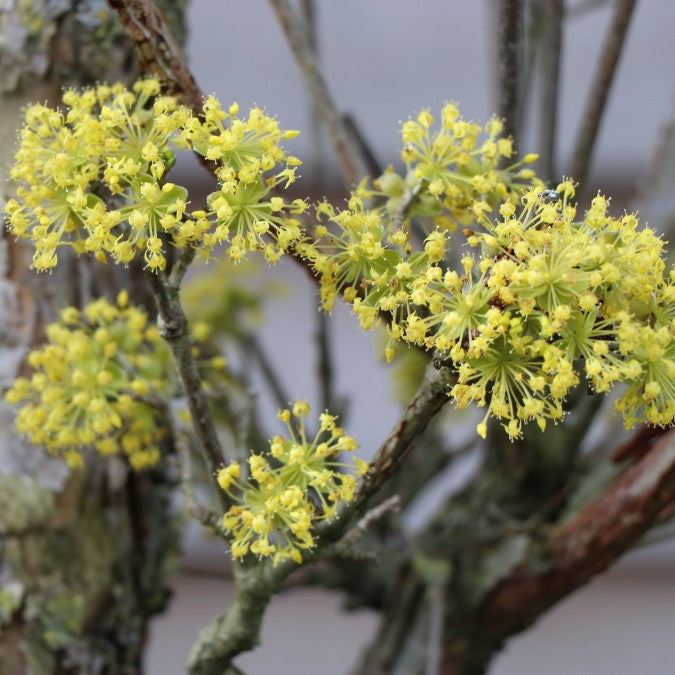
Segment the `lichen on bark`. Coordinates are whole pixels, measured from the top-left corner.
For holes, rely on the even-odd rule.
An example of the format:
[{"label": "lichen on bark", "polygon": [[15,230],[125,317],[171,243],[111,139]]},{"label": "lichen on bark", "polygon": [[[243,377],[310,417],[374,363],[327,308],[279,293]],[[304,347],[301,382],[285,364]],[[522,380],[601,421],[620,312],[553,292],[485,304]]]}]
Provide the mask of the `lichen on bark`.
[{"label": "lichen on bark", "polygon": [[[149,619],[163,609],[169,596],[165,583],[178,554],[179,525],[170,504],[177,480],[170,468],[155,469],[137,477],[119,463],[94,462],[72,475],[63,461],[27,444],[12,431],[12,408],[0,402],[0,675],[50,675],[74,673],[131,675],[141,672],[142,653]],[[121,27],[103,0],[7,0],[0,9],[0,195],[7,197],[6,168],[15,150],[15,142],[21,109],[31,101],[57,102],[62,88],[98,81],[126,80],[138,71]],[[21,249],[7,236],[0,239],[0,387],[6,387],[16,375],[28,345],[39,339],[41,324],[51,319],[49,299],[37,292]],[[181,34],[184,0],[165,0],[163,9]]]}]

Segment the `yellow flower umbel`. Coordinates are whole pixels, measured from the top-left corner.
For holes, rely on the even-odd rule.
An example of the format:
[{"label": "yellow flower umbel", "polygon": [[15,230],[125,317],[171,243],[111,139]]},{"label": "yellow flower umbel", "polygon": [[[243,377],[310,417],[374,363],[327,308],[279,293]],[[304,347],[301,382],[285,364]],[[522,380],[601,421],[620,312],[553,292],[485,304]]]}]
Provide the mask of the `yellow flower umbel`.
[{"label": "yellow flower umbel", "polygon": [[[67,107],[63,112],[39,105],[28,108],[20,146],[10,175],[17,185],[16,200],[10,200],[6,207],[9,226],[16,235],[32,239],[36,249],[32,264],[38,271],[47,270],[57,265],[57,248],[69,244],[78,252],[90,251],[103,261],[109,253],[116,262],[128,263],[140,249],[151,269],[161,268],[163,259],[153,240],[168,229],[159,223],[168,216],[180,218],[185,208],[186,190],[161,181],[175,160],[169,141],[191,114],[171,97],[159,96],[159,83],[154,80],[142,80],[130,91],[120,84],[110,87],[103,85],[80,92],[66,91],[62,100]],[[119,195],[120,208],[110,208],[106,203],[110,194]]]},{"label": "yellow flower umbel", "polygon": [[47,326],[47,345],[28,354],[28,361],[34,372],[30,379],[18,378],[5,396],[7,402],[21,405],[16,418],[16,428],[33,442],[66,459],[72,467],[82,464],[82,451],[91,445],[104,456],[124,452],[133,467],[139,469],[155,464],[160,458],[159,444],[164,434],[163,427],[156,410],[137,398],[152,392],[167,392],[171,387],[171,366],[170,355],[155,326],[149,325],[145,313],[127,305],[126,293],[122,292],[115,306],[102,299],[92,302],[81,312],[72,307],[62,310],[61,320]]},{"label": "yellow flower umbel", "polygon": [[217,476],[218,482],[235,503],[223,517],[223,529],[231,536],[231,550],[233,557],[239,558],[250,552],[260,557],[272,556],[275,564],[288,557],[298,563],[302,562],[302,551],[313,547],[315,542],[312,530],[317,521],[333,517],[340,502],[350,501],[355,494],[356,482],[354,474],[341,472],[344,467],[356,468],[358,473],[364,473],[367,464],[355,458],[353,464],[338,462],[340,451],[354,451],[358,444],[336,424],[336,418],[328,413],[321,413],[319,430],[312,440],[307,439],[303,418],[309,413],[309,404],[299,401],[289,410],[281,410],[277,416],[287,425],[288,437],[278,436],[272,438],[268,455],[252,454],[248,461],[249,480],[241,480],[241,464],[235,462],[220,470]]},{"label": "yellow flower umbel", "polygon": [[529,154],[517,161],[506,162],[516,156],[512,140],[502,136],[503,123],[495,117],[482,126],[462,119],[455,104],[449,103],[442,108],[439,128],[433,130],[435,118],[425,109],[414,119],[404,123],[402,129],[403,150],[400,157],[407,167],[404,177],[389,169],[375,181],[373,194],[386,198],[386,210],[394,216],[405,201],[416,195],[401,219],[406,223],[412,215],[433,221],[437,227],[454,231],[458,223],[469,223],[472,219],[470,209],[475,200],[484,200],[494,205],[534,183],[540,185],[532,170],[523,166],[536,161],[537,155]]},{"label": "yellow flower umbel", "polygon": [[[236,104],[225,114],[213,97],[205,100],[201,120],[171,97],[161,95],[158,80],[139,80],[130,91],[120,84],[64,93],[65,112],[38,105],[27,109],[20,147],[10,174],[16,185],[16,197],[6,204],[8,226],[17,236],[31,239],[36,247],[32,265],[41,272],[56,266],[59,246],[71,245],[77,253],[92,252],[99,260],[127,264],[140,253],[151,272],[165,268],[167,244],[198,249],[207,257],[218,243],[229,241],[229,257],[239,261],[247,250],[260,250],[268,260],[275,260],[302,236],[298,221],[290,216],[306,209],[301,199],[289,203],[268,193],[275,187],[292,183],[299,161],[283,152],[280,142],[297,134],[279,129],[276,121],[254,108],[245,121],[238,118]],[[219,191],[209,198],[210,210],[189,212],[187,189],[167,181],[165,176],[174,163],[176,148],[191,148],[218,164]]]},{"label": "yellow flower umbel", "polygon": [[[568,180],[553,190],[525,192],[520,210],[511,201],[501,205],[499,222],[494,223],[480,205],[473,211],[484,232],[469,232],[468,243],[482,252],[477,261],[468,255],[462,260],[464,274],[448,271],[442,279],[423,284],[424,320],[410,316],[404,339],[448,353],[458,369],[458,382],[450,392],[460,408],[474,401],[500,420],[511,437],[519,436],[523,424],[533,420],[543,429],[548,419],[562,419],[564,400],[583,374],[597,392],[607,392],[614,383],[623,382],[629,387],[616,406],[624,414],[627,426],[641,420],[660,425],[672,424],[675,411],[675,356],[672,279],[664,277],[663,243],[650,229],[637,229],[637,219],[630,214],[616,219],[607,214],[605,197],[597,197],[581,221],[575,221],[575,209],[569,202],[575,191]],[[485,435],[485,419],[477,430]]]},{"label": "yellow flower umbel", "polygon": [[[294,138],[299,132],[281,130],[276,120],[266,115],[258,108],[251,109],[246,119],[238,118],[239,105],[233,104],[226,113],[214,97],[208,97],[204,102],[203,119],[192,118],[182,131],[182,137],[187,145],[206,158],[216,163],[219,190],[208,197],[208,204],[211,212],[203,217],[215,221],[216,228],[204,236],[204,248],[209,251],[220,242],[229,241],[227,255],[236,262],[242,260],[248,251],[260,251],[268,262],[275,262],[290,246],[301,238],[300,222],[288,215],[302,213],[307,205],[299,199],[289,203],[279,196],[273,196],[273,189],[288,186],[296,180],[295,169],[301,161],[285,153],[280,145],[283,140]],[[182,234],[190,235],[191,228],[181,228],[179,232],[179,246]]]}]

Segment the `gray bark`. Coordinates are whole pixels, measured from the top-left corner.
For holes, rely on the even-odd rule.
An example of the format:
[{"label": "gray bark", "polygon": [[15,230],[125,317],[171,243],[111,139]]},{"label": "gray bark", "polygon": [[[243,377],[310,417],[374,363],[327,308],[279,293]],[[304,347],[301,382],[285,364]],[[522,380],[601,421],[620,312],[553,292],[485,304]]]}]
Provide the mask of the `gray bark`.
[{"label": "gray bark", "polygon": [[[91,459],[83,470],[70,474],[62,460],[49,457],[17,436],[12,429],[13,410],[0,402],[0,675],[49,675],[72,673],[133,675],[142,672],[142,656],[149,619],[163,609],[168,597],[166,580],[178,550],[178,523],[169,503],[177,480],[166,467],[135,475],[119,460]],[[31,3],[9,0],[0,7],[0,197],[7,198],[6,170],[13,154],[21,108],[31,101],[57,103],[61,87],[101,80],[129,79],[136,67],[122,30],[103,2],[40,0]],[[0,388],[11,384],[30,345],[39,342],[41,325],[54,318],[49,298],[64,279],[56,275],[37,278],[28,270],[29,254],[6,234],[0,241]],[[166,2],[173,19],[180,19],[184,1]]]}]

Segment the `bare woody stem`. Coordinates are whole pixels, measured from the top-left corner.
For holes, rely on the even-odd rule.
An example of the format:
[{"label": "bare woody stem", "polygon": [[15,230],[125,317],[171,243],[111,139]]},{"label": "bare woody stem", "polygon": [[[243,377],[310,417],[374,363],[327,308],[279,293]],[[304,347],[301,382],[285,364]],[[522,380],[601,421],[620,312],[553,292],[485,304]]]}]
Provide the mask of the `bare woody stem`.
[{"label": "bare woody stem", "polygon": [[498,114],[504,121],[504,128],[505,134],[517,140],[518,130],[520,119],[520,90],[519,71],[523,26],[523,0],[499,0],[498,9],[497,25],[498,34],[497,38],[498,46],[497,56],[498,96]]},{"label": "bare woody stem", "polygon": [[357,182],[369,174],[368,164],[362,156],[358,145],[353,142],[342,119],[337,110],[318,67],[317,59],[308,38],[304,23],[286,0],[269,0],[283,31],[303,78],[311,100],[326,129],[346,182],[352,184]]},{"label": "bare woody stem", "polygon": [[558,98],[560,78],[560,66],[562,39],[564,5],[563,0],[546,0],[543,4],[543,27],[541,43],[541,60],[542,78],[541,89],[539,145],[541,174],[546,181],[553,181],[556,161],[555,150],[557,127]]},{"label": "bare woody stem", "polygon": [[[223,464],[225,457],[210,412],[190,343],[188,322],[180,301],[180,282],[189,257],[189,253],[181,257],[168,277],[162,272],[147,274],[153,292],[158,310],[158,322],[160,333],[171,350],[187,401],[196,434],[199,440],[208,471],[211,475]],[[222,491],[217,488],[217,494],[224,495]]]},{"label": "bare woody stem", "polygon": [[163,82],[167,90],[185,105],[194,109],[201,108],[203,96],[188,67],[180,46],[174,37],[164,15],[153,0],[108,0],[108,4],[116,13],[133,43],[141,70],[156,77]]},{"label": "bare woody stem", "polygon": [[[227,612],[214,619],[210,625],[201,631],[198,639],[191,651],[188,666],[191,675],[216,675],[225,672],[237,655],[254,647],[257,642],[264,612],[272,597],[290,573],[298,569],[297,564],[288,559],[274,567],[271,562],[234,565],[237,593],[234,601]],[[353,519],[361,515],[369,506],[368,501],[410,452],[414,440],[426,427],[428,423],[448,400],[447,390],[453,378],[449,369],[429,367],[426,376],[416,395],[387,439],[379,449],[362,484],[358,497],[341,512],[340,517],[318,528],[316,547],[304,555],[305,563],[320,558],[325,549],[324,545],[337,541],[352,525]],[[392,507],[393,501],[389,500],[372,511],[378,515]],[[364,528],[372,520],[372,516],[366,516]]]},{"label": "bare woody stem", "polygon": [[601,121],[615,75],[636,0],[618,0],[604,41],[600,51],[600,56],[585,106],[572,157],[571,175],[578,181],[581,192],[586,181]]}]

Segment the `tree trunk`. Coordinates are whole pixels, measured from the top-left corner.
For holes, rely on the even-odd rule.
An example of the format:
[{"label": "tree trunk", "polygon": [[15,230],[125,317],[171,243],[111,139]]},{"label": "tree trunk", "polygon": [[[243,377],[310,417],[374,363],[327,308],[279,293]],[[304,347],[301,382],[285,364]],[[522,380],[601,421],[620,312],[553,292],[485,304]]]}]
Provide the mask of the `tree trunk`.
[{"label": "tree trunk", "polygon": [[[13,410],[0,402],[0,675],[51,675],[71,673],[130,675],[142,672],[142,657],[149,619],[163,609],[169,596],[165,581],[178,552],[179,528],[170,504],[176,481],[166,466],[140,474],[131,473],[120,459],[92,459],[84,469],[70,473],[64,463],[23,442],[13,431]],[[6,171],[13,154],[21,108],[32,101],[57,103],[61,87],[105,80],[128,79],[137,70],[123,32],[113,14],[73,0],[66,2],[47,0],[29,3],[11,0],[0,13],[0,195],[7,196]],[[0,386],[7,387],[21,368],[24,351],[39,342],[43,323],[54,318],[50,300],[61,288],[72,288],[73,279],[34,275],[28,271],[30,255],[6,234],[0,241]],[[164,3],[176,21],[181,19],[183,0]],[[58,297],[58,306],[72,301],[72,296]]]}]

